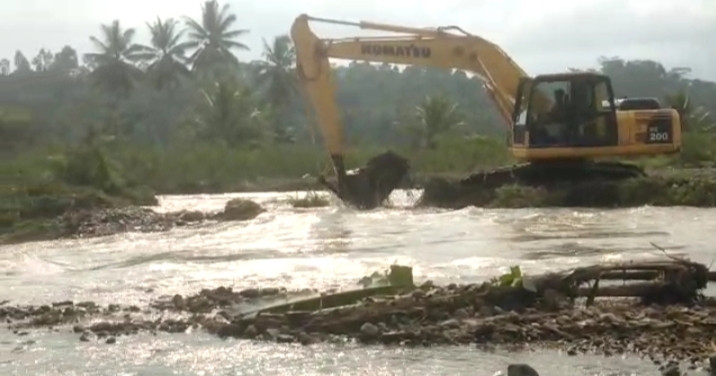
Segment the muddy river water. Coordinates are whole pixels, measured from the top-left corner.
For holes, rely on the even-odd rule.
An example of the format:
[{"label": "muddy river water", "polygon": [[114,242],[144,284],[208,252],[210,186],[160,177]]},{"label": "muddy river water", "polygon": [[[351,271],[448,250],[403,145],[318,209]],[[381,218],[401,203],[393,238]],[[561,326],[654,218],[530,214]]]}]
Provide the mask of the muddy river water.
[{"label": "muddy river water", "polygon": [[[395,262],[414,266],[415,279],[462,283],[480,281],[502,273],[511,265],[520,265],[525,273],[539,273],[598,262],[661,257],[649,242],[708,265],[716,258],[715,210],[687,208],[641,208],[605,211],[564,209],[488,210],[471,208],[458,211],[422,210],[408,208],[415,196],[409,192],[395,192],[391,208],[359,213],[337,205],[314,209],[293,209],[286,201],[297,193],[268,193],[236,195],[163,196],[159,210],[219,210],[231,197],[244,196],[265,204],[268,211],[250,222],[210,224],[153,234],[125,234],[88,240],[67,240],[6,246],[0,248],[0,299],[18,303],[39,304],[67,300],[144,305],[161,294],[184,294],[221,285],[239,288],[262,286],[326,289],[357,286],[358,279]],[[570,357],[556,352],[502,353],[483,353],[473,348],[397,349],[343,345],[317,345],[306,347],[218,339],[201,333],[122,336],[115,345],[80,341],[66,329],[59,332],[38,331],[22,337],[0,330],[0,375],[493,375],[511,362],[529,362],[544,375],[657,375],[654,365],[635,357]]]}]

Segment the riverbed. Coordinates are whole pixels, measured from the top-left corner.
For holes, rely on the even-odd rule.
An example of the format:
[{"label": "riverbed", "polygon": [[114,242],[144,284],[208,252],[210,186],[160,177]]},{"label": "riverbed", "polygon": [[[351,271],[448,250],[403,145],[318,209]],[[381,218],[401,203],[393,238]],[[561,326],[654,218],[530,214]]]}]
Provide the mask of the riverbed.
[{"label": "riverbed", "polygon": [[[325,289],[355,287],[359,279],[394,262],[413,266],[417,281],[471,283],[502,274],[510,265],[520,265],[524,273],[538,273],[601,262],[664,257],[650,242],[667,249],[671,254],[710,264],[716,256],[713,247],[716,237],[710,225],[716,218],[716,210],[688,208],[642,208],[611,210],[536,209],[496,210],[469,208],[458,211],[410,208],[418,193],[401,191],[393,194],[391,207],[360,213],[336,204],[326,208],[294,209],[286,200],[301,193],[273,193],[161,197],[159,211],[218,210],[232,197],[247,197],[263,204],[269,210],[250,222],[206,224],[153,234],[125,234],[85,240],[65,240],[5,246],[0,249],[0,282],[4,298],[14,303],[42,304],[65,300],[144,305],[157,296],[194,293],[203,288],[232,286],[236,289],[264,286]],[[350,345],[319,345],[307,347],[221,340],[198,333],[171,335],[120,337],[115,345],[80,342],[65,329],[57,333],[36,332],[22,337],[0,331],[0,370],[1,374],[64,375],[239,375],[492,375],[514,361],[531,363],[544,375],[653,375],[656,369],[650,362],[631,357],[570,357],[552,352],[510,353],[482,353],[472,348],[414,349],[361,348]]]}]

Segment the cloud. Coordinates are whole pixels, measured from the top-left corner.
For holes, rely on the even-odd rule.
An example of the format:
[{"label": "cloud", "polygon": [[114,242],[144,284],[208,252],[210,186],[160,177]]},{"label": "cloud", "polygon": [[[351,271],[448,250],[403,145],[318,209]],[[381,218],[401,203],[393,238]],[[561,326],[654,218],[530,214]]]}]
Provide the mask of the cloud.
[{"label": "cloud", "polygon": [[[261,49],[261,39],[287,33],[293,18],[302,13],[323,17],[355,21],[364,20],[420,27],[456,25],[498,43],[530,73],[561,71],[569,67],[595,66],[598,56],[619,56],[631,59],[654,59],[669,66],[690,66],[696,76],[716,80],[716,66],[710,62],[716,57],[716,44],[712,40],[716,35],[716,0],[583,0],[577,1],[555,0],[439,0],[394,0],[390,2],[379,0],[310,0],[297,1],[275,0],[230,0],[231,9],[238,15],[239,27],[251,30],[244,41],[253,51],[239,54],[244,59],[259,58]],[[100,24],[119,19],[127,27],[139,28],[139,37],[146,38],[145,22],[151,21],[158,16],[179,18],[184,15],[200,17],[200,0],[126,0],[120,3],[92,0],[25,0],[21,2],[0,2],[0,13],[5,16],[0,27],[0,56],[11,58],[17,48],[31,56],[43,47],[58,51],[67,43],[81,52],[88,52],[91,46],[87,37],[98,34]],[[315,28],[320,35],[335,37],[366,34],[354,29],[323,25]]]},{"label": "cloud", "polygon": [[593,59],[598,55],[622,57],[632,59],[653,59],[670,66],[689,66],[704,75],[716,80],[716,70],[710,62],[710,57],[716,57],[716,43],[712,42],[716,34],[716,2],[696,0],[670,1],[603,0],[582,3],[578,6],[557,10],[553,13],[527,21],[504,41],[510,48],[529,59],[533,57],[544,62],[553,53],[569,63]]}]

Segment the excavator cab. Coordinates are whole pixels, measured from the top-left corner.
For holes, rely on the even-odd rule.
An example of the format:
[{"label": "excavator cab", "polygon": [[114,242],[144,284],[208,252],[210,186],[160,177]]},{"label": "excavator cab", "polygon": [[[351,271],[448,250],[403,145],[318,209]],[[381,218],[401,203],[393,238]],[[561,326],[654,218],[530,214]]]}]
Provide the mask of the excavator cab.
[{"label": "excavator cab", "polygon": [[[605,158],[672,154],[681,151],[681,127],[679,115],[676,110],[649,106],[629,107],[620,105],[615,97],[610,78],[602,74],[590,72],[571,72],[520,78],[517,88],[512,116],[512,130],[510,144],[512,154],[519,159],[533,163],[561,165],[567,163]],[[624,170],[632,171],[634,176],[644,175],[630,166],[623,165]]]},{"label": "excavator cab", "polygon": [[610,79],[604,75],[592,73],[566,73],[562,74],[543,75],[533,78],[523,77],[519,83],[513,115],[513,147],[534,148],[574,148],[618,146],[618,125],[614,102],[614,96]]}]

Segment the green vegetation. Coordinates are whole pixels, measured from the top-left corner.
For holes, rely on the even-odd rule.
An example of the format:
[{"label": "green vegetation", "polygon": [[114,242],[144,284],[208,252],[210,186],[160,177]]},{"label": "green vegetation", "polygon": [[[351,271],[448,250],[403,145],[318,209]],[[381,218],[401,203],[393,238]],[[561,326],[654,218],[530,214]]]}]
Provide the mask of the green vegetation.
[{"label": "green vegetation", "polygon": [[325,197],[320,195],[314,191],[311,191],[304,193],[300,196],[289,198],[289,203],[295,208],[310,208],[325,207],[330,205],[330,200]]},{"label": "green vegetation", "polygon": [[[241,28],[241,19],[226,5],[207,0],[196,15],[178,20],[157,18],[146,25],[152,38],[140,42],[135,31],[116,19],[98,27],[98,35],[90,37],[96,49],[81,56],[69,45],[56,53],[43,49],[30,59],[19,49],[13,58],[0,60],[0,172],[3,204],[0,213],[2,226],[14,226],[32,217],[50,217],[67,209],[98,202],[108,206],[124,203],[152,203],[152,192],[178,193],[316,188],[302,176],[322,172],[328,167],[325,151],[305,115],[305,106],[296,87],[295,56],[290,38],[283,34],[265,42],[262,60],[241,62],[233,53],[248,48],[241,40],[251,31]],[[510,163],[500,118],[477,78],[455,71],[352,62],[335,68],[348,145],[347,162],[353,168],[388,147],[410,159],[415,175],[463,174],[475,169]],[[655,61],[626,61],[616,57],[600,59],[600,70],[613,78],[617,96],[656,96],[680,111],[686,119],[685,150],[679,157],[643,159],[638,162],[651,167],[678,166],[711,166],[716,158],[711,113],[716,110],[716,83],[690,78],[688,68],[667,69]],[[48,205],[47,196],[57,199]]]},{"label": "green vegetation", "polygon": [[630,207],[647,205],[658,206],[685,206],[712,207],[716,206],[716,174],[710,171],[700,175],[693,173],[687,174],[656,172],[648,177],[633,179],[623,182],[604,182],[573,185],[548,189],[519,186],[507,186],[499,188],[493,195],[484,194],[483,205],[503,208],[572,206],[579,207]]}]

